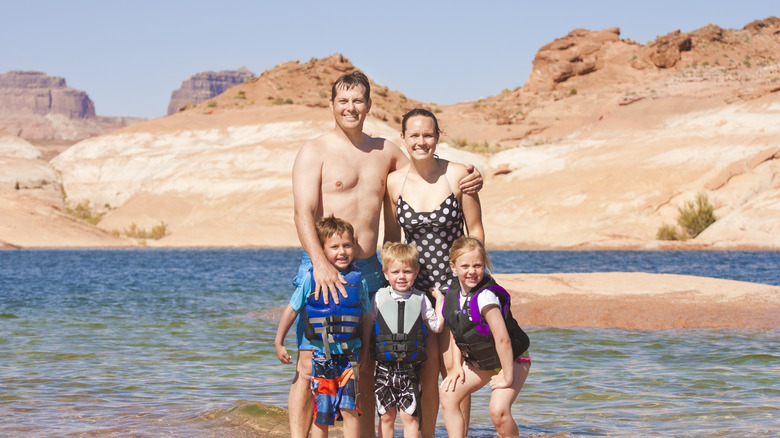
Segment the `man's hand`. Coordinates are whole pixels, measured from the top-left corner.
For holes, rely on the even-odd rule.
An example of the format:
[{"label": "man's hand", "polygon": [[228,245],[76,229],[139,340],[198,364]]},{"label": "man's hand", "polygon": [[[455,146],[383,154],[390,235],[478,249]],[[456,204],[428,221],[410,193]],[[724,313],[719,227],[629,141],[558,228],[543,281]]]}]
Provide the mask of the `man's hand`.
[{"label": "man's hand", "polygon": [[462,192],[470,195],[474,195],[478,193],[481,189],[483,185],[483,179],[481,174],[472,164],[468,164],[466,167],[468,174],[459,181],[459,186]]},{"label": "man's hand", "polygon": [[329,263],[313,267],[313,275],[315,283],[314,296],[315,300],[318,299],[321,292],[326,292],[323,298],[325,304],[329,304],[329,297],[332,297],[335,303],[339,304],[339,292],[345,299],[348,295],[345,287],[346,281],[336,268]]}]

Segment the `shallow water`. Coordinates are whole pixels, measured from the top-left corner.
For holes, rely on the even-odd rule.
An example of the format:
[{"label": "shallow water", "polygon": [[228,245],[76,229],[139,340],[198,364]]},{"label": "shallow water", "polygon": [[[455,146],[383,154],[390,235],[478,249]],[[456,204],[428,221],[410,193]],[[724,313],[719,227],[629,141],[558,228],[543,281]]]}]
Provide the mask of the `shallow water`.
[{"label": "shallow water", "polygon": [[[42,250],[0,251],[0,436],[249,436],[255,428],[279,422],[279,415],[254,406],[257,402],[285,406],[293,368],[279,364],[272,344],[277,324],[265,311],[285,304],[300,257],[300,250],[148,250]],[[533,365],[525,387],[512,410],[523,435],[539,436],[565,431],[575,436],[654,436],[739,437],[780,435],[780,329],[768,332],[705,330],[636,331],[604,329],[529,329]],[[607,252],[493,252],[497,272],[642,271],[705,275],[779,285],[780,252]],[[489,389],[475,395],[471,436],[495,436],[486,411]],[[438,436],[446,436],[440,417]],[[289,334],[288,349],[294,344]]]}]

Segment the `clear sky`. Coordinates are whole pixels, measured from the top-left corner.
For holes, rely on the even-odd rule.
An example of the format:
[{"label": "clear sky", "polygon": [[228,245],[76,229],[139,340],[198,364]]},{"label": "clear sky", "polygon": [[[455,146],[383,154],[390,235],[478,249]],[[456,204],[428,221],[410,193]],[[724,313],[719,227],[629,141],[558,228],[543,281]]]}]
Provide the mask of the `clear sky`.
[{"label": "clear sky", "polygon": [[194,73],[247,67],[257,75],[277,64],[292,60],[306,61],[340,52],[379,84],[404,93],[410,98],[441,104],[477,100],[523,84],[530,73],[535,54],[541,46],[577,28],[596,30],[614,26],[621,28],[621,38],[645,43],[677,29],[688,32],[709,24],[738,29],[752,21],[780,15],[779,0],[640,0],[431,1],[419,0],[343,2],[282,0],[271,1],[135,0],[1,0],[0,73],[12,70],[35,70],[65,78],[70,87],[88,92],[99,115],[115,116],[162,117],[166,112],[171,92]]}]

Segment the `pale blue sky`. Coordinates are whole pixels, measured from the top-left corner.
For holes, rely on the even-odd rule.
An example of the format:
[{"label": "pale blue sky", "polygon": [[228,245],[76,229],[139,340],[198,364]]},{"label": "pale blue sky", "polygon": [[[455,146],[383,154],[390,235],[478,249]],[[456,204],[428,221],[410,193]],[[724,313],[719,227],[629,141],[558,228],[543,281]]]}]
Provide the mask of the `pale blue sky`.
[{"label": "pale blue sky", "polygon": [[615,26],[621,27],[621,37],[645,43],[674,30],[692,31],[710,23],[737,29],[754,20],[780,15],[780,3],[776,0],[691,0],[621,1],[600,0],[516,1],[394,1],[338,2],[285,0],[275,1],[130,0],[2,0],[0,34],[0,74],[9,70],[35,70],[66,78],[68,86],[88,92],[99,115],[157,117],[165,115],[171,92],[190,76],[201,71],[232,69],[245,66],[257,74],[282,62],[326,57],[339,51],[376,82],[402,92],[411,98],[441,104],[477,100],[523,84],[529,75],[536,52],[543,45],[579,27],[594,30]]}]

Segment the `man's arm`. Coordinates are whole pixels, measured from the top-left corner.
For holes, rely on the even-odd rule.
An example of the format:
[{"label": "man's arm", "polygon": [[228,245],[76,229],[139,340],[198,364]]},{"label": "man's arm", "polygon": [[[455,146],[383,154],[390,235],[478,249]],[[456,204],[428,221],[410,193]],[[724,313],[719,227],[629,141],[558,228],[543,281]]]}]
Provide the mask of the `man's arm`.
[{"label": "man's arm", "polygon": [[477,194],[481,189],[483,185],[483,179],[481,174],[475,166],[471,164],[467,164],[466,167],[468,174],[463,178],[459,182],[459,189],[466,194]]},{"label": "man's arm", "polygon": [[[318,144],[306,141],[299,151],[293,166],[293,173],[294,219],[300,243],[312,261],[314,279],[316,284],[314,292],[317,297],[321,291],[328,290],[335,302],[339,302],[337,290],[346,298],[347,293],[344,287],[346,281],[328,261],[324,254],[314,226],[322,188],[322,156],[317,151]],[[328,302],[327,294],[323,301]]]}]

